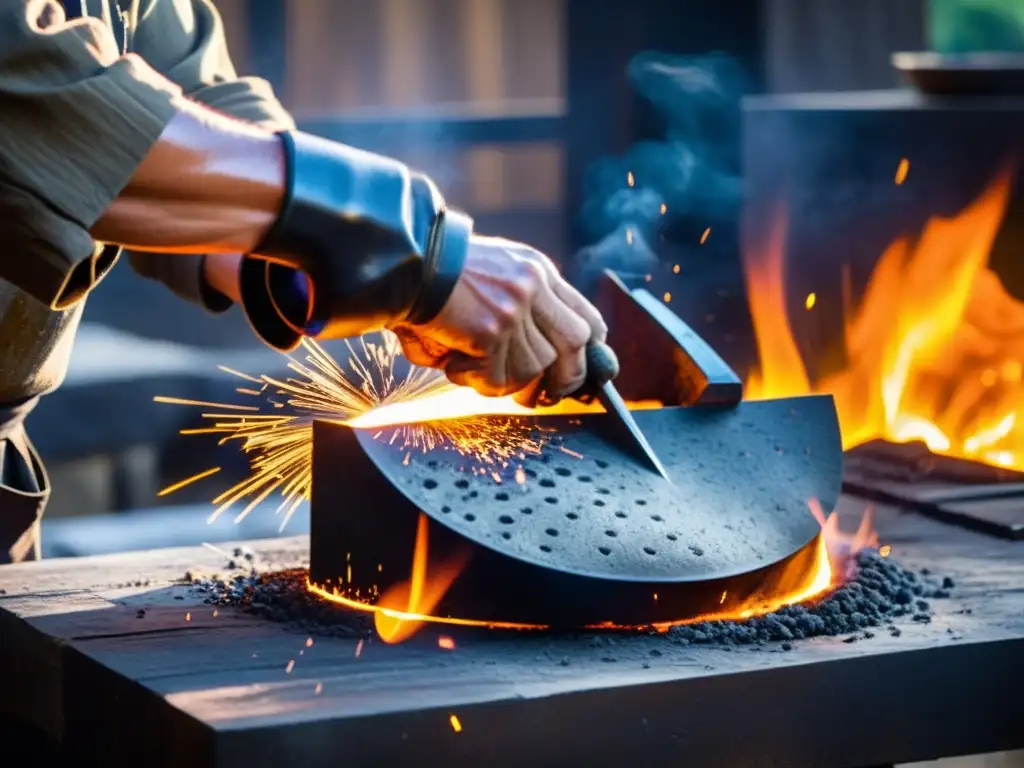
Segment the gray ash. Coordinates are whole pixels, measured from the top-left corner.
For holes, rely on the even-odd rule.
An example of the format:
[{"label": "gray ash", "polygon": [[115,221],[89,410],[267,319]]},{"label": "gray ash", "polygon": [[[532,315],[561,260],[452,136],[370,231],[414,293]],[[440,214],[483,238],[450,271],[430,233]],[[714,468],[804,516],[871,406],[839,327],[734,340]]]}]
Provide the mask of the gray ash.
[{"label": "gray ash", "polygon": [[670,640],[678,644],[759,645],[774,641],[783,641],[783,650],[789,650],[790,641],[814,637],[849,635],[843,641],[852,642],[874,636],[868,629],[888,625],[891,636],[899,636],[900,630],[891,624],[899,617],[911,616],[914,621],[926,623],[931,621],[931,605],[926,599],[946,599],[953,584],[951,579],[935,580],[926,575],[919,575],[874,552],[865,550],[856,556],[856,576],[822,600],[807,604],[787,606],[776,612],[742,621],[712,621],[672,628],[668,633]]},{"label": "gray ash", "polygon": [[[902,633],[893,621],[904,616],[921,623],[931,622],[932,606],[929,601],[948,597],[953,581],[915,573],[872,551],[863,551],[856,558],[856,576],[822,600],[810,604],[788,606],[776,612],[741,621],[711,621],[671,628],[666,637],[675,644],[760,645],[780,641],[782,650],[790,650],[794,640],[823,636],[845,636],[845,643],[873,637],[872,628],[886,626],[890,636],[897,637]],[[186,579],[207,603],[214,605],[234,605],[251,614],[289,625],[302,632],[337,637],[364,637],[372,634],[373,620],[370,614],[345,609],[325,601],[306,590],[307,568],[260,571],[236,550],[228,573],[199,577],[187,574]]]}]

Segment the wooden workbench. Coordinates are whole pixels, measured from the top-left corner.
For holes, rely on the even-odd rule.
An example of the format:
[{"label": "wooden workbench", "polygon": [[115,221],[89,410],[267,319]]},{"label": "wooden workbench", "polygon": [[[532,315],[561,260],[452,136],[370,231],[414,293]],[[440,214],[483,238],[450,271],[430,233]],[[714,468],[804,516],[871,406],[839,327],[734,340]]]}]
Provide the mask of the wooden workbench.
[{"label": "wooden workbench", "polygon": [[[958,530],[927,519],[882,509],[877,516],[882,538],[902,563],[956,579],[952,599],[936,601],[932,623],[904,622],[900,638],[880,630],[871,638],[848,644],[834,637],[795,642],[793,650],[679,646],[660,636],[549,637],[492,633],[458,636],[455,651],[440,650],[430,632],[398,647],[368,641],[357,658],[355,639],[318,638],[306,649],[306,635],[222,606],[216,616],[179,581],[188,568],[222,569],[223,556],[200,547],[0,567],[0,713],[47,735],[53,743],[99,764],[210,766],[327,765],[630,765],[859,767],[1024,747],[1024,545]],[[266,560],[293,566],[304,559],[308,541],[300,537],[250,544]],[[861,504],[844,498],[840,509],[853,513]],[[461,720],[461,733],[450,726],[451,713]]]}]

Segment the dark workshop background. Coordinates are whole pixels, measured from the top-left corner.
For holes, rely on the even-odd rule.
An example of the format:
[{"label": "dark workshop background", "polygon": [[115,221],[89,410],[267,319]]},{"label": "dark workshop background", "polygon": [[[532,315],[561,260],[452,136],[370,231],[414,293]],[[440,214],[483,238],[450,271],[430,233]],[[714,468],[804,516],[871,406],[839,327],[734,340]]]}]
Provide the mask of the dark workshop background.
[{"label": "dark workshop background", "polygon": [[[694,55],[723,53],[741,66],[744,85],[733,96],[901,88],[889,56],[896,50],[1024,50],[1024,3],[1020,0],[470,0],[217,0],[237,70],[269,79],[302,128],[406,160],[436,177],[451,201],[476,215],[480,230],[532,242],[566,264],[588,239],[579,227],[584,172],[595,160],[623,153],[633,142],[658,132],[630,91],[624,72],[633,55],[647,50]],[[124,262],[91,297],[66,383],[33,413],[29,426],[50,468],[55,494],[44,525],[44,546],[49,555],[71,555],[277,534],[277,521],[268,510],[256,510],[239,530],[226,517],[212,527],[205,524],[216,482],[158,500],[156,490],[216,461],[238,473],[244,461],[237,451],[215,453],[211,440],[177,437],[177,429],[196,425],[199,410],[152,403],[154,394],[223,401],[238,383],[215,367],[221,363],[253,373],[283,371],[284,359],[259,347],[237,310],[215,319],[179,302],[168,291],[135,275]],[[711,310],[702,305],[702,274],[712,283],[724,264],[736,263],[735,208],[724,207],[714,215],[715,233],[699,260],[695,256],[685,285],[657,284],[658,291],[679,291],[671,307],[699,328]],[[739,143],[725,148],[726,162],[738,163]],[[305,521],[300,513],[289,530],[302,533]]]}]

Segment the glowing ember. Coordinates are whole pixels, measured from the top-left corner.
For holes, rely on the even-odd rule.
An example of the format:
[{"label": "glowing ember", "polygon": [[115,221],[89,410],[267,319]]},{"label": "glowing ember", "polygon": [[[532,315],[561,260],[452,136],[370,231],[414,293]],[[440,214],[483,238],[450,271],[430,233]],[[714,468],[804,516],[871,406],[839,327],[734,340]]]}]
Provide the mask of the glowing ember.
[{"label": "glowing ember", "polygon": [[747,281],[760,358],[759,370],[745,383],[747,399],[766,399],[827,392],[835,397],[845,449],[879,438],[899,443],[921,440],[932,452],[1024,471],[1024,398],[1019,397],[1024,354],[1024,305],[1009,296],[987,264],[989,252],[1007,207],[1013,173],[1003,171],[978,198],[954,218],[931,218],[916,241],[901,237],[886,250],[876,266],[859,308],[845,326],[848,363],[838,372],[811,383],[787,319],[784,282],[785,216],[779,215],[762,250],[745,254]]},{"label": "glowing ember", "polygon": [[902,158],[898,164],[895,176],[895,185],[902,185],[905,181],[908,175],[910,166],[909,160],[906,158]]},{"label": "glowing ember", "polygon": [[438,644],[439,648],[446,650],[454,650],[456,647],[455,641],[451,637],[447,636],[440,636],[438,639]]},{"label": "glowing ember", "polygon": [[711,228],[709,227],[704,230],[701,236],[700,241],[701,245],[705,244],[711,232]]},{"label": "glowing ember", "polygon": [[459,719],[455,714],[451,714],[449,719],[452,729],[457,733],[462,732],[462,727],[461,723]]}]

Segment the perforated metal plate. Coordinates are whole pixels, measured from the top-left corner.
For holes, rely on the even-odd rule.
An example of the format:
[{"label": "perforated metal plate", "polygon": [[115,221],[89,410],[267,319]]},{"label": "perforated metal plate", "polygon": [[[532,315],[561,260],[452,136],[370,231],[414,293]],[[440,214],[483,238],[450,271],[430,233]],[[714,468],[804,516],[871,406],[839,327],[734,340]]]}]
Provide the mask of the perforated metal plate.
[{"label": "perforated metal plate", "polygon": [[[386,430],[380,433],[360,432],[357,439],[372,461],[415,507],[472,542],[529,564],[586,577],[625,581],[678,582],[720,579],[760,569],[787,558],[809,543],[820,530],[808,508],[808,499],[818,499],[826,511],[833,509],[839,490],[842,460],[837,419],[831,397],[807,397],[742,404],[735,408],[670,408],[635,413],[638,423],[674,480],[670,484],[633,461],[606,436],[603,414],[579,417],[532,417],[528,422],[543,430],[554,430],[555,440],[537,457],[531,456],[498,469],[500,479],[470,472],[471,463],[454,451],[409,452]],[[515,482],[517,467],[522,466],[525,483]]]}]

